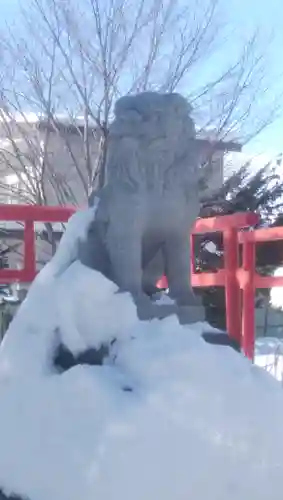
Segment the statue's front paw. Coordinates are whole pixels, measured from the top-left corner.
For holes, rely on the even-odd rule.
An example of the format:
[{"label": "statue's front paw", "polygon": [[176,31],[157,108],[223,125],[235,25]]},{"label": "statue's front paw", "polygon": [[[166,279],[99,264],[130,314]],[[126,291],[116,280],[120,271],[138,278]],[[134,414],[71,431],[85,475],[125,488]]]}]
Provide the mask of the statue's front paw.
[{"label": "statue's front paw", "polygon": [[176,311],[180,324],[189,324],[201,321],[205,321],[205,311],[201,301],[200,297],[196,296],[190,291],[178,294],[178,297],[175,296],[175,301],[177,312]]},{"label": "statue's front paw", "polygon": [[187,306],[198,307],[202,307],[202,300],[192,292],[191,291],[180,293],[177,294],[179,295],[171,295],[169,290],[169,297],[173,300],[175,300],[175,303],[180,307]]},{"label": "statue's front paw", "polygon": [[175,303],[165,304],[160,303],[152,301],[149,297],[145,295],[145,296],[137,298],[135,301],[137,308],[137,312],[138,318],[142,321],[148,321],[154,319],[163,319],[167,317],[177,313],[177,307]]}]

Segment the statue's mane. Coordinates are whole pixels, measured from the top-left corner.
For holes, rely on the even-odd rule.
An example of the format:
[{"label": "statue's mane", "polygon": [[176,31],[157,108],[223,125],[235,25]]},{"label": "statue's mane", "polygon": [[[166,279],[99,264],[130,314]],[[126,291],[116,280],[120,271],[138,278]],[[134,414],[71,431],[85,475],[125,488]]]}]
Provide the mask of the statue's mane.
[{"label": "statue's mane", "polygon": [[194,141],[196,135],[193,121],[190,115],[191,108],[185,98],[177,94],[163,94],[148,92],[134,96],[126,96],[117,101],[115,108],[115,119],[110,127],[109,134],[108,152],[106,166],[106,175],[108,183],[117,185],[122,181],[138,188],[151,189],[155,191],[173,186],[182,185],[186,178],[190,178],[197,167],[197,156]]}]

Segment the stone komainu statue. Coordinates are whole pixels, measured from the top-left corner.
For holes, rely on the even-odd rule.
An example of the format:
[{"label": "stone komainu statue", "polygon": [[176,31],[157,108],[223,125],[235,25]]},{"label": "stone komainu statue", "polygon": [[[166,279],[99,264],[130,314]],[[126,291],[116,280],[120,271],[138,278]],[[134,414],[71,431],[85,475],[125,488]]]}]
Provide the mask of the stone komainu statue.
[{"label": "stone komainu statue", "polygon": [[199,212],[198,187],[198,155],[194,122],[190,116],[190,106],[184,98],[177,94],[161,94],[153,92],[147,92],[134,96],[127,96],[118,100],[115,107],[115,119],[109,129],[105,187],[97,194],[99,200],[94,222],[89,229],[88,238],[82,245],[80,251],[81,262],[100,271],[117,283],[120,289],[130,291],[137,301],[145,298],[145,293],[153,289],[157,279],[165,273],[168,279],[170,293],[178,305],[196,305],[195,298],[190,287],[190,250],[189,237],[191,229]]}]

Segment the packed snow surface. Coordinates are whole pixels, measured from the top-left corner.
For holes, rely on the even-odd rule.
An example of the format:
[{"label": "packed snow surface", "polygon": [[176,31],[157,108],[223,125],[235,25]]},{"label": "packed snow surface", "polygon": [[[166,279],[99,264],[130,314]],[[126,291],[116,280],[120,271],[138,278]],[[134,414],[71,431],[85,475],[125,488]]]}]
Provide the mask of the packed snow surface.
[{"label": "packed snow surface", "polygon": [[[84,267],[75,260],[78,238],[82,238],[92,216],[91,210],[73,216],[56,255],[35,280],[27,298],[9,329],[0,350],[0,395],[1,415],[0,438],[0,486],[7,493],[13,492],[32,500],[205,500],[281,500],[283,467],[283,392],[278,382],[230,348],[207,344],[200,335],[209,327],[202,323],[181,327],[174,316],[164,321],[138,322],[130,295],[117,293],[115,286],[98,273]],[[75,352],[110,341],[116,338],[104,366],[77,366],[63,373],[56,372],[52,364],[52,355],[58,342],[63,341]]]}]

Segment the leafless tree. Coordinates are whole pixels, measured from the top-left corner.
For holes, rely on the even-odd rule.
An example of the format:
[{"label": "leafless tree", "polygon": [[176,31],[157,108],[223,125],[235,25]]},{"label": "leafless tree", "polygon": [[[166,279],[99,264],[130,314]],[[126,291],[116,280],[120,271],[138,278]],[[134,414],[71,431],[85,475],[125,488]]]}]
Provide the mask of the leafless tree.
[{"label": "leafless tree", "polygon": [[[201,130],[213,129],[215,137],[222,138],[232,134],[243,141],[249,139],[272,121],[277,110],[276,97],[271,102],[267,97],[272,90],[267,73],[268,42],[261,40],[260,31],[256,31],[247,39],[240,41],[227,24],[221,0],[193,0],[187,3],[177,0],[34,0],[22,9],[21,16],[2,38],[3,59],[1,84],[2,110],[0,114],[3,134],[9,142],[9,148],[2,146],[1,159],[20,179],[22,188],[16,192],[27,202],[41,204],[50,203],[50,196],[58,203],[79,203],[77,192],[82,192],[86,200],[94,185],[103,186],[108,125],[112,117],[114,100],[121,95],[151,89],[166,91],[182,91],[194,105],[196,118]],[[53,149],[55,135],[68,157],[68,171],[61,169],[60,160]],[[239,49],[228,56],[222,48],[229,37],[234,37]],[[38,133],[38,124],[31,123],[27,113],[33,111],[44,123],[44,132]],[[74,148],[74,141],[69,132],[70,126],[79,138],[79,147]],[[62,115],[68,124],[62,132]]]}]

